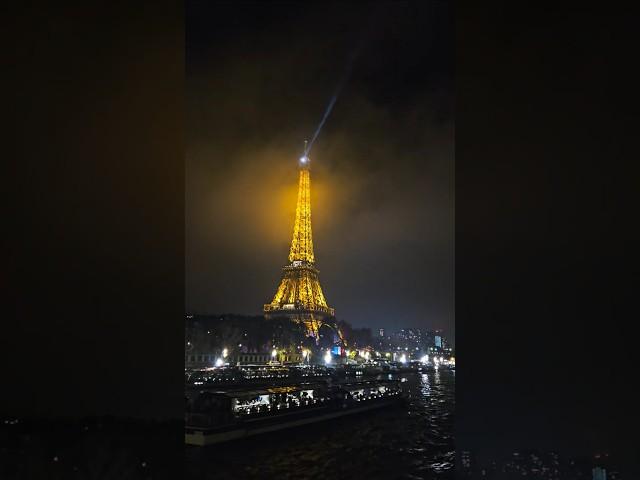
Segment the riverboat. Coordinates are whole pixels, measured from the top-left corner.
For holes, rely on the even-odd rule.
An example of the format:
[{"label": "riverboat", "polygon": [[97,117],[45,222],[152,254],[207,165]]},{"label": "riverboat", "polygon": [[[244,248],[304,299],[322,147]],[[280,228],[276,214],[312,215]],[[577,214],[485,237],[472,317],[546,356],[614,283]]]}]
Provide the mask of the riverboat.
[{"label": "riverboat", "polygon": [[399,381],[365,381],[339,384],[321,383],[309,383],[252,390],[220,391],[202,391],[190,400],[186,415],[185,440],[188,445],[204,446],[248,437],[261,434],[333,419],[395,405],[407,398]]}]

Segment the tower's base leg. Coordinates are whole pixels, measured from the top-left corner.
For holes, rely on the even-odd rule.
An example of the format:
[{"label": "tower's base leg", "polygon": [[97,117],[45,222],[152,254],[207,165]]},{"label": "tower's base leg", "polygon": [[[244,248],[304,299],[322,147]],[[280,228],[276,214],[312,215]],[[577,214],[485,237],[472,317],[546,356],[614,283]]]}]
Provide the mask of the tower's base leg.
[{"label": "tower's base leg", "polygon": [[308,336],[314,337],[317,345],[319,342],[319,330],[322,324],[321,321],[313,317],[309,319],[305,319],[304,322],[307,332]]}]

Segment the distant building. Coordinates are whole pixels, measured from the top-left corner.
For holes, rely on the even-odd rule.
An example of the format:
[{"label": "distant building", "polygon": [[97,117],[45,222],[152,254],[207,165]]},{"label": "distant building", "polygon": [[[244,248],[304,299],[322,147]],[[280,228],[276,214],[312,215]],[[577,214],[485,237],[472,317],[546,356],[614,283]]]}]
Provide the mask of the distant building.
[{"label": "distant building", "polygon": [[601,467],[594,467],[592,470],[592,480],[607,480],[607,476],[606,469],[605,469]]},{"label": "distant building", "polygon": [[209,352],[208,353],[196,352],[189,352],[185,354],[185,368],[205,368],[214,366],[217,357],[213,354]]},{"label": "distant building", "polygon": [[246,353],[239,353],[230,356],[229,361],[230,365],[263,365],[267,364],[272,360],[271,353],[248,352]]},{"label": "distant building", "polygon": [[[273,361],[284,363],[301,363],[303,360],[302,354],[296,352],[290,353],[279,352],[276,358],[273,358],[271,352],[267,353],[259,352],[238,352],[230,354],[223,362],[232,366],[241,365],[266,365]],[[195,352],[189,352],[185,354],[185,368],[192,369],[208,368],[216,365],[216,361],[221,358],[219,354]]]}]

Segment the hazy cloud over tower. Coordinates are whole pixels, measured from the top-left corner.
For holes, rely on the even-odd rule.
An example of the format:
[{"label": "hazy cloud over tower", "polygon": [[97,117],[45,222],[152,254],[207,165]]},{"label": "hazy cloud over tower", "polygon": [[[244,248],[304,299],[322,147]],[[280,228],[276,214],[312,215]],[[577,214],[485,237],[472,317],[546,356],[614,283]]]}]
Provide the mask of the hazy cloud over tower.
[{"label": "hazy cloud over tower", "polygon": [[[453,131],[451,41],[442,24],[450,21],[446,5],[425,7],[394,4],[386,6],[354,65],[353,72],[312,151],[312,210],[316,259],[328,301],[336,308],[336,315],[358,326],[410,326],[441,327],[453,332]],[[361,33],[358,27],[363,6],[340,7],[341,15],[334,15],[336,7],[301,7],[264,8],[263,15],[244,15],[239,8],[229,11],[204,5],[189,9],[187,47],[187,115],[186,254],[187,308],[194,311],[258,313],[271,294],[286,260],[292,232],[297,186],[297,161],[305,140],[313,134],[352,48]],[[335,34],[326,37],[327,24]]]}]

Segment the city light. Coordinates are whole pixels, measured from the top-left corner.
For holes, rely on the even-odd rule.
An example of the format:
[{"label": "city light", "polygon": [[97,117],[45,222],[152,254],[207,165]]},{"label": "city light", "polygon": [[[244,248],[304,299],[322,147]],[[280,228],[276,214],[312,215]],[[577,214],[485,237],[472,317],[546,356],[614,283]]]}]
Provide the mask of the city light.
[{"label": "city light", "polygon": [[400,359],[399,359],[402,364],[403,362],[403,364],[407,362],[407,359],[405,354],[401,355]]},{"label": "city light", "polygon": [[326,364],[330,364],[332,359],[330,351],[327,351],[324,357],[324,360]]},{"label": "city light", "polygon": [[215,362],[215,366],[217,367],[221,367],[224,363],[223,359],[221,358],[217,358]]},{"label": "city light", "polygon": [[228,355],[228,349],[226,348],[224,348],[222,352],[223,359],[224,357],[225,359]]},{"label": "city light", "polygon": [[277,356],[277,350],[275,349],[273,349],[271,353],[272,358],[274,358],[274,360]]},{"label": "city light", "polygon": [[425,364],[428,363],[429,358],[428,355],[424,355],[421,359],[421,362]]}]

